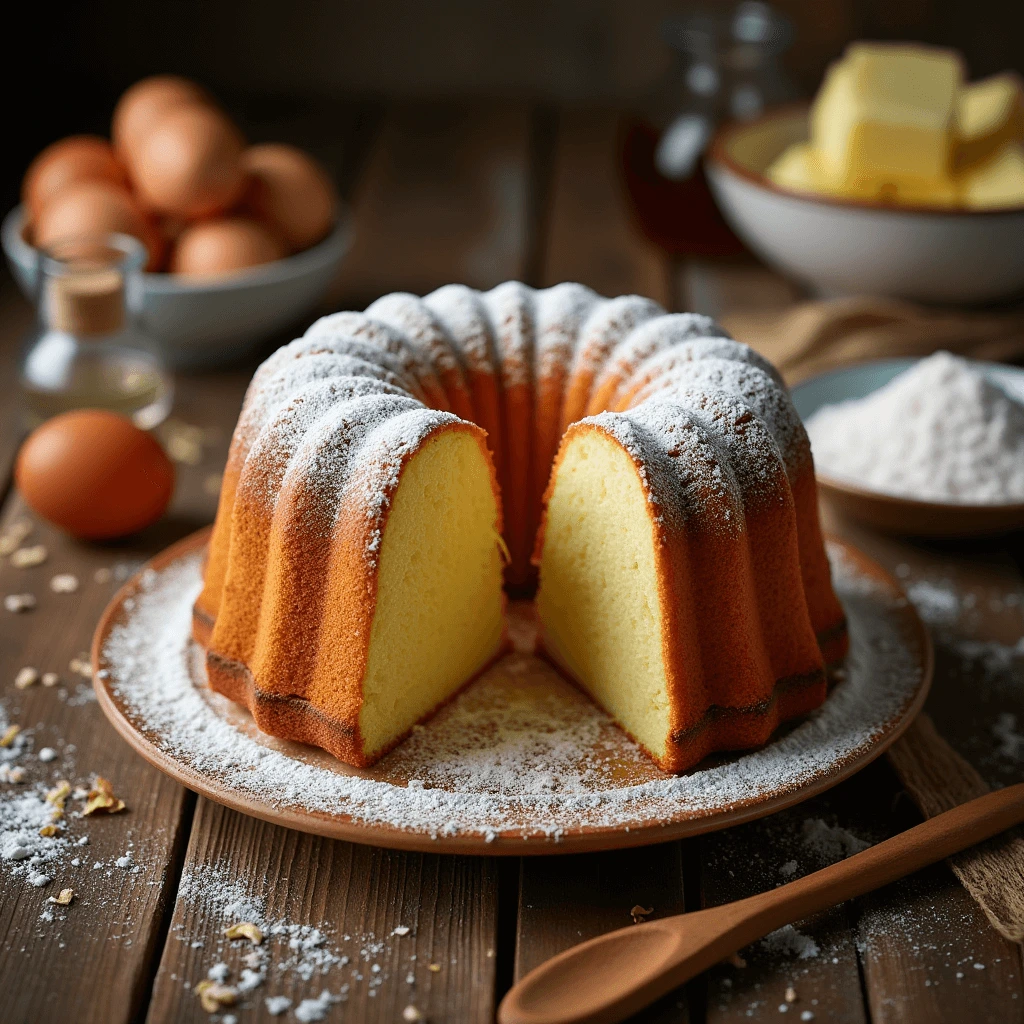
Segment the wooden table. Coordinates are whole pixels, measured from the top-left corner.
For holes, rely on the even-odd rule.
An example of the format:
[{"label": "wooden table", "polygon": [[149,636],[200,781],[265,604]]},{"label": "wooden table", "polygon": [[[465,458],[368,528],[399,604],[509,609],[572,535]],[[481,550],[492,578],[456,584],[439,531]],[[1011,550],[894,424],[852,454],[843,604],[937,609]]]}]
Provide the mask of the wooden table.
[{"label": "wooden table", "polygon": [[[69,821],[69,832],[89,835],[77,868],[60,867],[49,887],[35,888],[0,865],[0,1016],[5,1021],[207,1021],[194,988],[222,960],[237,983],[247,949],[222,937],[226,897],[246,896],[286,931],[266,941],[268,980],[211,1019],[270,1020],[267,995],[299,1001],[348,984],[345,1003],[330,1006],[329,1020],[397,1022],[410,1004],[434,1022],[487,1022],[512,981],[570,943],[628,924],[637,904],[659,917],[752,894],[821,865],[829,854],[811,841],[826,826],[873,842],[916,821],[916,812],[884,760],[820,798],[769,819],[698,839],[609,854],[504,860],[401,853],[319,839],[248,818],[188,793],[132,754],[110,728],[69,664],[89,643],[96,620],[117,585],[96,570],[121,572],[212,518],[221,466],[251,366],[182,378],[173,421],[162,430],[179,459],[180,483],[169,516],[139,537],[107,546],[82,546],[36,522],[32,538],[49,549],[46,563],[26,570],[0,562],[0,593],[34,592],[37,610],[19,615],[0,610],[0,682],[6,715],[27,730],[36,753],[47,744],[59,753],[52,763],[27,755],[28,787],[66,777],[76,786],[102,774],[129,806],[123,815]],[[791,286],[751,263],[673,265],[636,236],[624,212],[613,154],[617,119],[606,111],[564,113],[520,105],[347,108],[329,119],[358,237],[330,305],[349,309],[396,287],[422,292],[454,279],[483,287],[514,276],[540,286],[574,278],[608,294],[646,292],[671,307],[712,313],[786,304],[795,298]],[[1020,950],[997,935],[945,866],[937,867],[796,926],[798,934],[743,951],[742,960],[716,968],[641,1017],[648,1021],[1024,1021]],[[1020,543],[912,546],[831,522],[901,577],[933,620],[939,661],[929,710],[943,733],[994,785],[1023,780],[1024,724],[1024,659],[1009,652],[1024,630],[1024,582]],[[0,308],[3,354],[0,465],[6,485],[20,434],[12,368],[29,313],[7,279]],[[302,925],[327,934],[321,949],[350,961],[303,978]],[[60,685],[16,690],[12,680],[24,665],[61,674]],[[6,487],[1,529],[27,516],[17,493]],[[82,582],[75,594],[51,593],[49,578],[70,571]],[[47,903],[65,885],[77,893],[68,909]]]}]

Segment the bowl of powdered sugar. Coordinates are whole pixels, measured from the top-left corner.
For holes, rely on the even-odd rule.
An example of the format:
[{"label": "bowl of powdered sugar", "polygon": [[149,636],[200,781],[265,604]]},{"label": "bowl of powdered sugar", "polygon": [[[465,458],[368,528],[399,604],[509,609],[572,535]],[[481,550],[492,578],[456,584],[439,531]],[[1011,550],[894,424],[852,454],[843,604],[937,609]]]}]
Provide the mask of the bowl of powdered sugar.
[{"label": "bowl of powdered sugar", "polygon": [[882,360],[844,368],[809,380],[793,389],[793,399],[808,428],[820,489],[840,510],[879,529],[899,534],[925,536],[967,536],[1005,532],[1024,527],[1024,369],[966,359],[942,351],[921,360]]}]

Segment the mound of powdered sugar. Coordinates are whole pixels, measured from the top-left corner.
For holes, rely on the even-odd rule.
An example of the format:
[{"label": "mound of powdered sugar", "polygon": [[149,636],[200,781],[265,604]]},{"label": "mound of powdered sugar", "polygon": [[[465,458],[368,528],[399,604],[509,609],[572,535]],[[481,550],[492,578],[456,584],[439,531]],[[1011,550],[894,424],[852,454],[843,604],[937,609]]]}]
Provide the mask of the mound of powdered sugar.
[{"label": "mound of powdered sugar", "polygon": [[349,818],[368,825],[397,827],[433,837],[468,834],[485,838],[560,837],[566,832],[586,828],[624,829],[644,823],[702,817],[774,794],[792,792],[862,754],[911,703],[921,681],[921,657],[903,615],[906,599],[871,580],[837,549],[833,550],[837,590],[849,613],[852,645],[845,678],[834,686],[824,706],[765,747],[678,777],[659,771],[607,716],[535,658],[521,652],[511,655],[470,687],[368,773],[355,774],[327,756],[259,734],[249,717],[195,680],[196,650],[190,636],[192,605],[201,585],[201,554],[183,557],[162,570],[141,574],[128,616],[112,629],[102,649],[102,673],[118,706],[163,756],[171,758],[201,785],[213,781],[270,806]]},{"label": "mound of powdered sugar", "polygon": [[825,476],[877,491],[922,500],[967,504],[994,504],[1024,502],[1024,406],[1002,390],[969,361],[942,351],[920,362],[867,397],[821,408],[806,423],[818,470]]}]

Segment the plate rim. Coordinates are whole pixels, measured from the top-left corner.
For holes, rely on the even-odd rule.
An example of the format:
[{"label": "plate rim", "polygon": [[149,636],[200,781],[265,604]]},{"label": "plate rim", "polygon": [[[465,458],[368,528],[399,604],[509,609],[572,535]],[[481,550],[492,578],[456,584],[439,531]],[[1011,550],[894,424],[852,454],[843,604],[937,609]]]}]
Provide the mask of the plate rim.
[{"label": "plate rim", "polygon": [[[160,571],[204,547],[213,528],[208,526],[179,540],[145,562],[114,594],[99,620],[92,640],[91,657],[94,690],[104,715],[130,747],[145,760],[189,790],[240,813],[292,829],[334,839],[410,852],[496,856],[527,856],[594,852],[651,845],[718,831],[784,810],[834,787],[878,758],[906,731],[923,706],[933,681],[934,653],[930,633],[909,599],[906,606],[922,655],[920,684],[906,708],[867,749],[789,792],[750,800],[737,806],[695,814],[675,821],[651,822],[633,826],[582,826],[555,836],[500,832],[490,841],[480,834],[431,835],[383,823],[360,823],[347,816],[290,807],[279,807],[243,794],[191,768],[164,751],[135,726],[110,690],[110,675],[101,677],[103,646],[123,608],[124,601],[134,593],[143,574],[150,570]],[[850,542],[830,535],[825,539],[839,545],[857,564],[901,595],[904,590],[894,577]]]}]

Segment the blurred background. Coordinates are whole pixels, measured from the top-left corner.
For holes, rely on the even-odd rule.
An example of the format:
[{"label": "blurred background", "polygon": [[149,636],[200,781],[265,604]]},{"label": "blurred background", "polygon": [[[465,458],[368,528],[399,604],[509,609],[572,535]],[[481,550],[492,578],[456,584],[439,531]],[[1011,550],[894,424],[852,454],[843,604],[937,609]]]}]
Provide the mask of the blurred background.
[{"label": "blurred background", "polygon": [[[301,243],[256,252],[236,224],[210,228],[237,242],[235,255],[201,268],[185,259],[184,228],[211,222],[143,197],[138,157],[126,162],[145,224],[160,233],[163,256],[151,259],[139,307],[145,329],[175,368],[222,365],[264,351],[326,309],[361,308],[388,290],[428,291],[452,280],[485,289],[512,277],[536,286],[575,279],[605,294],[641,292],[671,307],[733,318],[726,325],[797,377],[818,368],[816,339],[832,327],[802,328],[800,351],[783,349],[792,325],[738,322],[744,311],[772,314],[802,300],[858,296],[949,306],[1017,306],[1024,280],[1024,27],[1024,5],[992,0],[711,0],[531,0],[507,5],[466,0],[291,3],[267,0],[197,4],[98,0],[85,6],[33,7],[21,37],[32,42],[30,61],[5,65],[9,103],[1,185],[4,214],[19,203],[23,173],[42,148],[68,135],[110,136],[111,114],[126,89],[148,76],[172,74],[193,80],[226,117],[218,131],[244,145],[285,143],[312,155],[330,178],[327,219]],[[962,84],[992,81],[1006,101],[983,96],[991,125],[982,127],[986,197],[974,202],[954,156],[929,191],[894,195],[887,180],[868,197],[811,181],[807,113],[827,70],[857,40],[941,45]],[[24,295],[34,296],[33,223],[11,214],[3,245]],[[1019,353],[1016,319],[983,326],[957,349],[1002,358]],[[930,319],[912,338],[856,339],[835,359],[932,350]],[[247,216],[281,233],[245,196],[211,210],[213,218]],[[921,312],[875,304],[870,315],[900,326]],[[309,213],[309,174],[288,193],[290,211]],[[731,126],[752,128],[721,160],[713,152]],[[821,307],[823,324],[845,315],[846,306]],[[906,149],[901,140],[882,149],[899,165]],[[947,329],[957,339],[966,330],[959,319]],[[798,182],[783,155],[804,168]],[[133,229],[104,221],[104,231]]]},{"label": "blurred background", "polygon": [[[28,75],[18,69],[13,137],[5,145],[2,189],[5,209],[16,203],[22,171],[43,145],[64,134],[107,131],[114,102],[127,86],[148,73],[173,72],[192,77],[212,90],[253,138],[280,137],[286,126],[344,177],[344,154],[333,153],[322,124],[348,103],[374,104],[391,99],[507,98],[554,105],[630,104],[644,95],[667,67],[672,55],[660,32],[664,21],[695,7],[670,0],[526,0],[505,4],[460,0],[391,0],[282,3],[277,0],[188,3],[96,1],[72,6],[28,5],[24,38],[39,42]],[[825,67],[853,38],[912,39],[959,48],[975,77],[1009,69],[1024,70],[1024,5],[992,0],[779,0],[772,6],[792,22],[793,40],[782,61],[796,88],[808,98],[816,90]],[[735,5],[709,3],[707,11]]]}]

